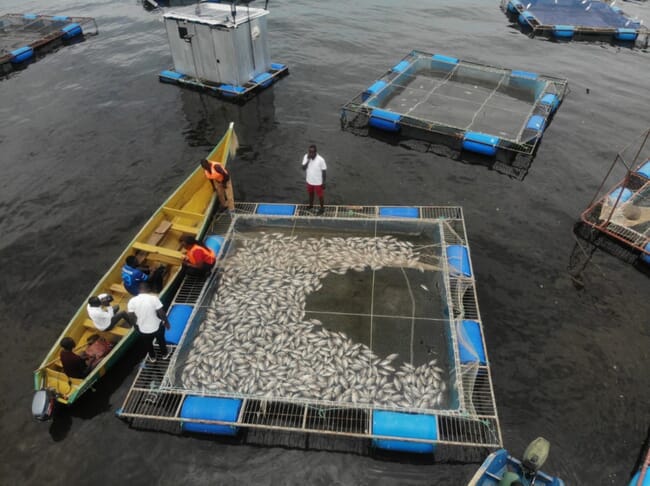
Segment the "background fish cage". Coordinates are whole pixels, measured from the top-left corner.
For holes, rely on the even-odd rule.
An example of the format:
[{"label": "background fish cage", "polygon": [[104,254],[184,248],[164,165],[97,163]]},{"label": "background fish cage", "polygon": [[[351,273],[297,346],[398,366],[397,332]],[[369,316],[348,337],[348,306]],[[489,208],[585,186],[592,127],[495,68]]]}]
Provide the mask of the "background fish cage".
[{"label": "background fish cage", "polygon": [[[433,444],[466,445],[480,447],[497,447],[502,443],[487,356],[480,322],[469,253],[457,254],[447,251],[467,244],[461,208],[408,207],[411,217],[394,217],[391,208],[327,206],[328,214],[346,214],[349,218],[326,216],[295,216],[303,212],[303,207],[290,205],[264,205],[245,203],[236,205],[238,213],[231,225],[228,216],[220,215],[216,223],[226,236],[222,252],[221,268],[226,268],[238,249],[243,233],[236,229],[264,225],[267,231],[305,227],[310,229],[335,228],[340,236],[347,230],[359,233],[359,226],[392,228],[393,232],[437,227],[439,235],[440,290],[439,297],[447,308],[440,321],[444,321],[449,340],[443,346],[449,351],[452,367],[448,379],[454,383],[454,392],[447,405],[433,410],[347,401],[341,402],[302,396],[275,396],[261,393],[201,388],[193,389],[178,383],[185,361],[210,309],[210,301],[218,297],[228,270],[219,270],[199,298],[168,367],[164,362],[144,363],[118,415],[129,421],[132,426],[179,433],[185,431],[233,435],[241,428],[264,429],[373,439],[380,448],[384,440],[391,444],[396,439],[414,449],[432,450]],[[194,396],[207,401],[211,411],[192,415],[184,412]],[[386,423],[396,420],[401,424],[398,430],[384,430]],[[424,435],[413,434],[411,421],[419,422],[417,428],[424,430]],[[228,409],[228,419],[214,411],[224,406]],[[286,206],[293,207],[294,217],[282,214]],[[272,211],[279,209],[280,214],[268,214]]]},{"label": "background fish cage", "polygon": [[650,41],[650,32],[640,20],[632,17],[612,2],[597,0],[501,0],[501,8],[513,24],[532,37],[540,35],[557,40],[603,40],[618,43],[631,44],[641,48],[647,48]]},{"label": "background fish cage", "polygon": [[[533,157],[545,130],[568,91],[567,80],[528,72],[495,67],[436,54],[412,51],[364,91],[345,104],[341,110],[341,128],[357,134],[366,134],[374,130],[397,136],[416,139],[435,144],[444,144],[457,151],[465,151],[490,157],[509,163],[518,155]],[[526,170],[529,164],[523,164],[522,169]]]},{"label": "background fish cage", "polygon": [[581,215],[581,221],[576,224],[574,233],[595,247],[600,248],[646,271],[650,268],[650,128],[634,142],[617,154],[598,190],[587,208]]},{"label": "background fish cage", "polygon": [[0,16],[0,74],[5,75],[24,66],[38,55],[42,55],[64,44],[79,41],[86,35],[95,35],[99,32],[94,18],[40,15],[28,13],[29,14],[7,14]]}]

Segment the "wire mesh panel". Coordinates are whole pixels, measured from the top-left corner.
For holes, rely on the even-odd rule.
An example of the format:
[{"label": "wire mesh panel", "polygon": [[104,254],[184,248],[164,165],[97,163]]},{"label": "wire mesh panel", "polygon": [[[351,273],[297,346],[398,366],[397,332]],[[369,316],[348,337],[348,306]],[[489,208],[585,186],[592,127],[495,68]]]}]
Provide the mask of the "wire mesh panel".
[{"label": "wire mesh panel", "polygon": [[591,231],[578,231],[579,236],[607,249],[608,245],[602,245],[598,235],[604,235],[619,243],[623,248],[627,248],[627,254],[622,258],[629,261],[639,260],[643,263],[650,263],[650,130],[646,130],[641,136],[617,155],[594,198],[587,209],[583,213],[581,219],[584,226],[591,228]]},{"label": "wire mesh panel", "polygon": [[[371,437],[373,411],[382,410],[434,415],[463,415],[468,423],[476,420],[492,424],[498,422],[483,341],[466,335],[465,322],[469,318],[480,324],[461,208],[395,208],[331,206],[323,217],[256,214],[245,204],[229,220],[222,258],[213,278],[208,282],[164,374],[160,390],[175,397],[190,396],[242,399],[242,409],[237,419],[225,421],[236,426]],[[123,417],[143,417],[133,409],[146,409],[141,396],[161,377],[153,371],[139,375],[128,400],[138,403],[124,409]],[[451,250],[463,250],[465,262],[450,260]],[[465,442],[471,445],[496,445],[477,438]],[[213,227],[225,228],[225,215],[219,215]],[[467,364],[480,355],[482,364]],[[497,426],[490,437],[501,437]]]},{"label": "wire mesh panel", "polygon": [[412,51],[382,77],[344,106],[341,113],[342,127],[359,134],[371,128],[433,142],[446,138],[449,144],[458,148],[493,154],[496,148],[515,153],[532,154],[552,116],[564,97],[567,89],[566,80],[538,74],[495,67],[435,54]]}]

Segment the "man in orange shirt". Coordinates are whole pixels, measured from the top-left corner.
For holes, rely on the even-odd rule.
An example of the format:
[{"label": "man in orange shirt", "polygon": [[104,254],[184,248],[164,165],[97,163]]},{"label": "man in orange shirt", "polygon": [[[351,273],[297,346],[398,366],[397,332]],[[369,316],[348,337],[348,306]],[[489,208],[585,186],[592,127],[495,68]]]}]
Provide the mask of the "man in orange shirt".
[{"label": "man in orange shirt", "polygon": [[216,255],[211,249],[201,245],[193,236],[185,235],[180,238],[181,244],[186,251],[185,257],[182,266],[187,275],[192,275],[205,276],[211,271],[216,261]]},{"label": "man in orange shirt", "polygon": [[229,173],[221,163],[208,161],[206,158],[201,161],[201,166],[203,167],[206,177],[211,181],[214,188],[218,195],[221,206],[228,209],[231,213],[235,210],[233,192],[231,178]]}]

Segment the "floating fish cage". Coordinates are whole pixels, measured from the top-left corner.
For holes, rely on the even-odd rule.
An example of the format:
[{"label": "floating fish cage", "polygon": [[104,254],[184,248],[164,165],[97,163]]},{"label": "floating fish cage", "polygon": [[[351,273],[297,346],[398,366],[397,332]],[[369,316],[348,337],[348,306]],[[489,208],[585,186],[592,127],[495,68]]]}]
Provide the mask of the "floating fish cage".
[{"label": "floating fish cage", "polygon": [[413,51],[360,94],[343,106],[341,116],[342,127],[357,133],[372,130],[435,143],[442,142],[459,151],[463,150],[491,157],[504,153],[512,157],[518,154],[532,155],[567,91],[567,80],[532,73],[489,66],[442,55]]},{"label": "floating fish cage", "polygon": [[240,428],[268,429],[372,439],[375,448],[413,452],[433,452],[436,444],[500,447],[501,436],[462,212],[458,207],[419,207],[327,206],[324,216],[313,216],[304,205],[239,203],[235,217],[220,215],[211,231],[218,234],[218,267],[210,281],[189,300],[183,284],[169,312],[172,329],[167,339],[176,347],[170,362],[144,363],[118,415],[137,427],[235,436]]},{"label": "floating fish cage", "polygon": [[596,40],[605,39],[620,43],[631,43],[643,48],[647,48],[649,41],[649,30],[644,26],[642,21],[627,14],[612,2],[606,2],[598,0],[501,0],[501,7],[511,21],[523,31],[531,36],[541,35],[558,40]]},{"label": "floating fish cage", "polygon": [[271,62],[267,39],[267,26],[266,17],[269,13],[267,9],[237,7],[234,1],[232,4],[204,3],[169,10],[163,16],[175,68],[161,72],[159,77],[161,81],[204,91],[217,96],[235,101],[245,101],[261,90],[269,87],[289,71],[286,65]]},{"label": "floating fish cage", "polygon": [[86,35],[94,35],[98,33],[97,25],[94,19],[84,17],[52,16],[27,13],[28,14],[8,14],[0,16],[0,62],[1,74],[5,75],[16,69],[20,69],[39,56],[43,55],[48,51],[67,44],[79,41]]},{"label": "floating fish cage", "polygon": [[606,176],[589,206],[581,215],[581,221],[576,225],[575,232],[587,241],[633,264],[639,264],[647,268],[650,264],[650,128],[634,142],[617,154]]}]

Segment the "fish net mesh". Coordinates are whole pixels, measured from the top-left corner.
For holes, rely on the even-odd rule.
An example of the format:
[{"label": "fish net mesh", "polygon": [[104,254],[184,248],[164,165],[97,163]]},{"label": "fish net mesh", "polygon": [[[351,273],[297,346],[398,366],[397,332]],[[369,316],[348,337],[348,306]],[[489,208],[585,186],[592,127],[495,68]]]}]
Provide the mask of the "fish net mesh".
[{"label": "fish net mesh", "polygon": [[[304,218],[272,218],[244,215],[236,217],[228,232],[226,246],[217,271],[184,334],[167,373],[163,386],[190,394],[316,404],[325,407],[346,407],[419,411],[445,411],[473,415],[479,412],[473,404],[479,354],[460,324],[465,319],[479,319],[472,278],[454,274],[444,253],[447,245],[466,244],[462,220],[416,220]],[[476,363],[460,363],[457,349],[461,345],[478,359]]]},{"label": "fish net mesh", "polygon": [[629,257],[633,260],[640,257],[650,258],[650,128],[617,155],[592,202],[582,216],[582,227],[578,234],[588,240],[596,242],[600,236],[605,235],[628,249]]}]

